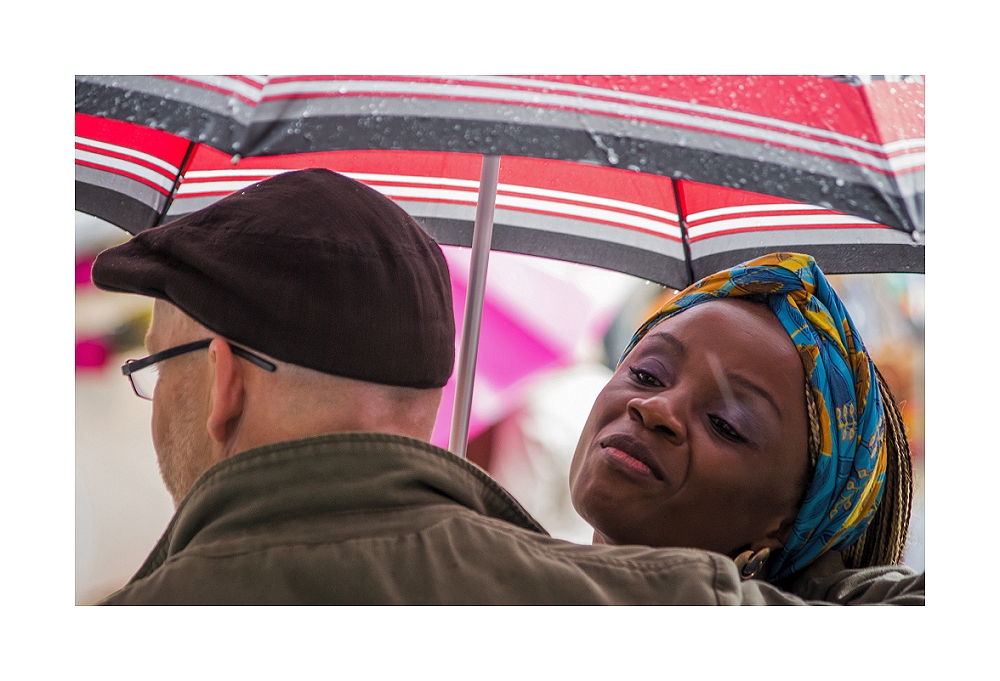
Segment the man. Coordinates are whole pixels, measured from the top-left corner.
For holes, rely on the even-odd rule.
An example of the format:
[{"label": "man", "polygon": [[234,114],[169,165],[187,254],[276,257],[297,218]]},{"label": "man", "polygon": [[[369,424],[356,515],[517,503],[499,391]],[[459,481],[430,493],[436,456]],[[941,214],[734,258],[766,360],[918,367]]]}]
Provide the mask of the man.
[{"label": "man", "polygon": [[[130,583],[104,601],[109,604],[208,603],[664,603],[801,604],[805,601],[762,582],[741,582],[734,564],[724,556],[696,550],[574,545],[551,538],[496,482],[475,466],[428,443],[444,387],[454,363],[454,321],[447,268],[441,250],[405,212],[372,189],[330,171],[314,169],[280,175],[236,193],[203,210],[144,233],[98,256],[92,275],[98,287],[156,297],[147,343],[150,356],[124,367],[138,396],[153,399],[152,434],[161,472],[178,509],[161,540]],[[809,596],[823,598],[827,585]]]}]

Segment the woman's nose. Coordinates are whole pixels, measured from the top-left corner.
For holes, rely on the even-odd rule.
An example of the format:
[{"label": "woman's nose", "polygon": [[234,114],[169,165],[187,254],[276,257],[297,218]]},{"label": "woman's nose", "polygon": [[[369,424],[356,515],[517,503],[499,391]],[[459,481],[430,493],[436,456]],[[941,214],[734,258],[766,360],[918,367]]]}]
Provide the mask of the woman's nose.
[{"label": "woman's nose", "polygon": [[630,400],[627,405],[627,410],[630,417],[647,429],[664,434],[672,443],[679,444],[685,441],[687,437],[685,421],[678,412],[678,397],[663,394],[642,398],[637,397]]}]

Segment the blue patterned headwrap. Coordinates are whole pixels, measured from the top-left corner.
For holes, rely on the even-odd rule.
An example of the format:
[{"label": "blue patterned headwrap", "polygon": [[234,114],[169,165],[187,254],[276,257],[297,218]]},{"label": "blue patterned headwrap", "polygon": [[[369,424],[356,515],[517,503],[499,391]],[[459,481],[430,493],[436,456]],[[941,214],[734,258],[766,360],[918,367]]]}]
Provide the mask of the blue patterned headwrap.
[{"label": "blue patterned headwrap", "polygon": [[843,550],[855,542],[867,528],[881,499],[887,462],[884,409],[875,378],[874,367],[844,306],[811,256],[792,253],[775,253],[752,260],[705,278],[677,294],[639,328],[619,361],[619,365],[648,331],[663,320],[693,306],[719,298],[749,296],[765,297],[798,350],[821,420],[821,439],[814,475],[785,547],[772,558],[768,580],[776,583],[806,566],[827,550]]}]

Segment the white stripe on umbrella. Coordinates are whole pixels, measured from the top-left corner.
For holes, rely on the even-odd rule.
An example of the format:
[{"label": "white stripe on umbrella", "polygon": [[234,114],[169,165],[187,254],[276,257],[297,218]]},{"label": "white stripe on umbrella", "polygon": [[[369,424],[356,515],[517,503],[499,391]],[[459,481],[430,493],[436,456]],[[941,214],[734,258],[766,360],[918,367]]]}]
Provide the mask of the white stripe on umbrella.
[{"label": "white stripe on umbrella", "polygon": [[921,150],[920,152],[912,153],[901,156],[893,156],[888,159],[888,164],[891,171],[897,173],[925,167],[925,153]]},{"label": "white stripe on umbrella", "polygon": [[875,228],[890,229],[884,226],[862,218],[838,214],[820,215],[811,214],[806,216],[778,216],[752,217],[718,220],[694,227],[689,227],[689,236],[692,240],[722,232],[747,229],[761,229],[807,227],[813,225],[837,225],[870,226]]},{"label": "white stripe on umbrella", "polygon": [[173,189],[173,181],[146,166],[121,159],[90,152],[76,148],[76,160],[88,163],[116,172],[124,172],[142,178],[162,188],[166,194]]},{"label": "white stripe on umbrella", "polygon": [[678,221],[678,217],[676,213],[628,202],[596,196],[585,195],[562,191],[543,189],[518,185],[505,184],[501,183],[498,187],[498,194],[502,192],[529,194],[582,203],[586,203],[650,215],[672,223],[676,225]]},{"label": "white stripe on umbrella", "polygon": [[409,175],[400,175],[345,172],[343,174],[356,180],[367,183],[386,183],[437,184],[443,186],[461,187],[478,190],[479,182],[475,180]]},{"label": "white stripe on umbrella", "polygon": [[251,177],[255,176],[266,177],[292,171],[286,168],[284,169],[249,169],[215,170],[200,171],[196,170],[190,170],[185,173],[184,181],[194,180],[209,179],[221,177]]},{"label": "white stripe on umbrella", "polygon": [[185,196],[213,194],[221,196],[239,191],[254,184],[259,180],[233,180],[226,181],[184,182],[178,189],[176,195],[179,198]]},{"label": "white stripe on umbrella", "polygon": [[748,205],[726,207],[702,211],[688,215],[686,221],[689,227],[697,225],[700,221],[720,216],[759,212],[794,211],[805,211],[830,212],[829,209],[805,204],[752,204]]},{"label": "white stripe on umbrella", "polygon": [[632,215],[600,209],[594,209],[571,204],[551,202],[513,196],[508,196],[497,193],[496,208],[510,208],[557,214],[594,220],[607,223],[651,231],[677,239],[681,239],[680,227],[676,225]]},{"label": "white stripe on umbrella", "polygon": [[158,157],[137,150],[84,137],[76,136],[74,141],[78,144],[83,144],[87,146],[120,154],[155,165],[163,169],[172,176],[178,175],[178,167],[169,163]]},{"label": "white stripe on umbrella", "polygon": [[[241,96],[254,102],[259,102],[262,96],[263,88],[266,84],[266,78],[261,77],[262,83],[259,87],[239,79],[222,75],[220,76],[179,75],[168,79],[175,78],[204,85],[219,90],[224,90],[232,94]],[[258,80],[251,77],[247,77],[253,80]]]},{"label": "white stripe on umbrella", "polygon": [[925,147],[925,138],[922,137],[918,138],[914,138],[898,140],[884,144],[883,147],[886,152],[892,154],[899,150],[916,150],[923,151]]}]

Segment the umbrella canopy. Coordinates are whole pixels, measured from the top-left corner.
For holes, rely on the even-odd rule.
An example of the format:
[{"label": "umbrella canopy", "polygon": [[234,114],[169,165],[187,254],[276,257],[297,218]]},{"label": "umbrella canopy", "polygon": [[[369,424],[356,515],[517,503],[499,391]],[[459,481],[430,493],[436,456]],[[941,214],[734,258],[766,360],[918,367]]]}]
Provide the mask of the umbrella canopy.
[{"label": "umbrella canopy", "polygon": [[[808,252],[828,273],[924,271],[924,127],[922,79],[801,76],[662,76],[430,77],[286,76],[144,77],[82,76],[76,82],[77,207],[134,233],[200,208],[248,184],[290,169],[323,166],[356,178],[399,202],[442,244],[492,248],[602,266],[677,288],[739,261],[778,250]],[[468,325],[481,311],[486,259],[474,257],[463,339],[472,339],[472,358],[479,330]],[[467,369],[462,350],[458,373]]]},{"label": "umbrella canopy", "polygon": [[[76,92],[78,151],[78,205],[134,233],[199,206],[187,200],[160,212],[176,183],[179,199],[218,197],[236,183],[311,164],[354,173],[399,201],[443,243],[469,246],[481,155],[502,156],[493,248],[596,264],[676,287],[745,258],[780,249],[810,252],[827,272],[923,271],[923,83],[847,77],[597,76],[440,78],[322,76],[116,77],[78,77]],[[188,155],[184,176],[167,177]],[[107,125],[119,121],[136,125],[138,131]],[[214,183],[184,190],[187,182]],[[171,142],[156,130],[184,138]],[[316,155],[351,150],[372,153]]]}]

